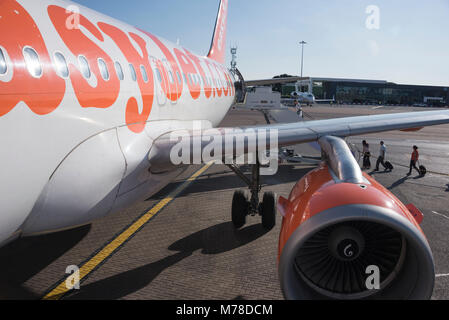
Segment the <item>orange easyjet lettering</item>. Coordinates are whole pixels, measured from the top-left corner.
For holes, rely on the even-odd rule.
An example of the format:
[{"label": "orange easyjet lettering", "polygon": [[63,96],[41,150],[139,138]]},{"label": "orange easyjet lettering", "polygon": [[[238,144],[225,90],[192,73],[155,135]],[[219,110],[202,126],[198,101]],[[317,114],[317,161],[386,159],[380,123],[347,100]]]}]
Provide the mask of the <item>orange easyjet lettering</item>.
[{"label": "orange easyjet lettering", "polygon": [[146,46],[146,41],[134,33],[130,33],[131,38],[138,44],[143,56],[141,56],[131,42],[128,36],[121,30],[111,25],[100,22],[98,25],[102,31],[110,37],[118,46],[128,61],[133,63],[137,72],[141,71],[140,66],[144,67],[147,73],[148,79],[146,83],[141,75],[137,79],[142,97],[143,105],[142,112],[139,112],[137,100],[133,97],[128,100],[125,115],[127,124],[130,130],[137,133],[143,130],[150,114],[152,107],[154,95],[154,89],[153,72],[149,62],[149,55]]},{"label": "orange easyjet lettering", "polygon": [[[52,112],[59,106],[64,96],[66,87],[65,80],[59,77],[52,67],[52,62],[49,54],[44,42],[43,37],[33,19],[23,7],[15,1],[11,0],[0,0],[0,7],[1,16],[0,23],[0,30],[4,31],[1,35],[1,44],[6,50],[10,59],[14,65],[12,79],[6,82],[0,81],[0,95],[2,95],[2,103],[0,106],[0,116],[7,114],[22,100],[35,114],[44,115]],[[33,77],[28,70],[24,58],[23,51],[26,46],[32,47],[38,55],[41,67],[40,78]]]},{"label": "orange easyjet lettering", "polygon": [[[88,108],[92,107],[97,108],[108,108],[117,100],[120,90],[120,82],[115,72],[111,72],[114,68],[114,63],[107,53],[85,35],[80,28],[67,28],[65,23],[71,14],[66,12],[64,8],[52,5],[48,7],[48,13],[57,31],[66,45],[76,58],[83,54],[87,60],[97,83],[95,87],[91,86],[82,74],[78,67],[69,63],[70,77],[75,93],[79,102],[82,107]],[[87,29],[98,41],[103,42],[104,38],[100,31],[86,18],[80,14],[80,25]],[[104,60],[109,71],[109,80],[104,80],[100,75],[100,71],[98,61],[100,58]]]},{"label": "orange easyjet lettering", "polygon": [[200,59],[196,56],[184,48],[184,50],[191,61],[193,61],[200,73],[200,74],[203,79],[204,87],[204,91],[206,98],[210,98],[212,93],[212,89],[211,85],[208,80],[203,68],[202,68]]},{"label": "orange easyjet lettering", "polygon": [[183,86],[183,82],[181,76],[181,72],[177,63],[174,57],[168,48],[155,36],[150,33],[140,30],[144,33],[150,37],[156,44],[165,56],[169,64],[170,64],[171,70],[165,70],[169,75],[169,82],[168,80],[170,90],[165,91],[167,98],[173,101],[177,101],[180,97],[182,93]]},{"label": "orange easyjet lettering", "polygon": [[181,51],[175,48],[174,52],[177,57],[187,81],[188,87],[191,95],[193,99],[198,99],[200,95],[201,91],[201,85],[195,81],[193,77],[197,76],[197,72],[193,64],[186,54],[185,54]]}]

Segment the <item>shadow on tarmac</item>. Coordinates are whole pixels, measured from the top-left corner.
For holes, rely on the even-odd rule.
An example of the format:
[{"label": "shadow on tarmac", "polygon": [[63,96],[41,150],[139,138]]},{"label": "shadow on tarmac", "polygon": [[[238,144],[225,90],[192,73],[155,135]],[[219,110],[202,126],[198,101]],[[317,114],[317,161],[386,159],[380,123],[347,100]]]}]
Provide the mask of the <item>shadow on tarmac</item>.
[{"label": "shadow on tarmac", "polygon": [[[228,171],[221,171],[214,175],[214,173],[204,175],[205,177],[199,179],[185,190],[183,192],[179,197],[184,197],[196,193],[210,192],[229,189],[240,188],[247,188],[248,186],[237,176],[230,170]],[[316,168],[312,166],[308,167],[289,165],[280,165],[278,171],[275,175],[269,176],[261,176],[261,182],[263,187],[299,181],[304,175]],[[147,200],[154,200],[163,199],[169,191],[174,189],[183,183],[183,181],[175,182],[168,185],[158,193]],[[251,177],[247,169],[243,172],[248,173],[246,177]]]},{"label": "shadow on tarmac", "polygon": [[26,281],[38,273],[80,242],[88,233],[91,227],[89,224],[75,229],[39,236],[20,238],[8,244],[4,247],[0,249],[0,299],[37,299],[41,298],[38,294],[31,291],[23,285]]},{"label": "shadow on tarmac", "polygon": [[398,180],[391,185],[392,186],[387,187],[388,190],[391,190],[398,186],[402,184],[406,181],[408,180],[408,176],[404,176],[406,177],[403,177]]},{"label": "shadow on tarmac", "polygon": [[66,297],[69,300],[98,299],[118,299],[133,293],[147,286],[161,273],[166,269],[174,265],[193,254],[197,250],[201,250],[201,254],[217,254],[229,251],[245,245],[261,237],[269,231],[263,229],[262,224],[252,225],[236,231],[232,222],[225,222],[199,231],[177,241],[168,247],[169,251],[176,251],[178,252],[155,262],[142,266],[90,284],[82,285],[80,290]]}]

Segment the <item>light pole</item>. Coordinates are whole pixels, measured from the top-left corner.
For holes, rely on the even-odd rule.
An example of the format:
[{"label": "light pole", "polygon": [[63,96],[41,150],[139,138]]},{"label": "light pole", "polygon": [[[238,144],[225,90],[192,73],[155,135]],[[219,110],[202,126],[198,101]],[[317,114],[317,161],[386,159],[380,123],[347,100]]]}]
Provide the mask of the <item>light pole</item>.
[{"label": "light pole", "polygon": [[[304,49],[304,45],[308,43],[304,41],[302,41],[299,43],[302,47],[301,60],[301,79],[303,76],[303,65]],[[301,86],[301,93],[302,91],[302,84]]]}]

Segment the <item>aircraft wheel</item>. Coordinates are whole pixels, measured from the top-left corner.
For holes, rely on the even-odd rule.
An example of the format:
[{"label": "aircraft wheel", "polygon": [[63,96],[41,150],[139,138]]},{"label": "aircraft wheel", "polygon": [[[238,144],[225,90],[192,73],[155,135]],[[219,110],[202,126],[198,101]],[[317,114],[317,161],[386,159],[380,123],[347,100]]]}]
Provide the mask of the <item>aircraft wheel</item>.
[{"label": "aircraft wheel", "polygon": [[266,192],[265,194],[264,192],[263,200],[261,204],[261,208],[262,224],[265,229],[270,230],[275,226],[276,218],[276,205],[275,196],[273,192]]},{"label": "aircraft wheel", "polygon": [[248,213],[249,205],[245,192],[242,190],[238,190],[234,192],[232,203],[232,221],[234,225],[235,228],[239,228],[243,226],[244,225],[246,221],[246,217]]}]

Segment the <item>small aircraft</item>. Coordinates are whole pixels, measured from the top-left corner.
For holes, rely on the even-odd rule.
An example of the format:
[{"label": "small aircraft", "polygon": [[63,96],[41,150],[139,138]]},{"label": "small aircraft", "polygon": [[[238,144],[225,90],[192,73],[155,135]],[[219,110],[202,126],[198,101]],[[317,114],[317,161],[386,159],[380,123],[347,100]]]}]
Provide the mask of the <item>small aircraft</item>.
[{"label": "small aircraft", "polygon": [[[218,126],[235,102],[236,93],[233,76],[225,66],[226,33],[228,0],[221,0],[210,50],[206,56],[194,54],[190,50],[70,1],[58,0],[0,0],[0,128],[1,164],[0,173],[0,246],[20,237],[43,234],[77,227],[122,210],[155,194],[193,164],[206,163],[205,157],[195,158],[197,148],[202,156],[213,148],[216,160],[234,158],[239,150],[244,153],[270,147],[273,140],[280,147],[318,141],[323,152],[323,163],[298,182],[287,200],[267,191],[259,202],[261,162],[251,164],[253,174],[249,180],[233,163],[226,164],[249,185],[250,196],[239,190],[233,196],[231,214],[236,229],[244,225],[247,214],[261,214],[263,227],[272,228],[275,222],[276,202],[283,219],[279,243],[279,272],[282,289],[286,298],[430,298],[435,277],[432,253],[419,224],[422,216],[415,207],[403,204],[391,193],[372,178],[362,173],[343,139],[350,136],[393,130],[413,130],[427,126],[449,123],[449,111],[412,112],[257,126],[243,128],[223,128]],[[364,286],[370,267],[380,269],[380,287],[374,291]],[[187,146],[189,162],[174,163],[172,151],[181,141]],[[247,132],[263,133],[274,132],[274,139],[248,139]],[[223,145],[229,131],[234,132],[230,144]],[[200,139],[209,131],[209,140]]]},{"label": "small aircraft", "polygon": [[315,103],[316,102],[315,97],[312,93],[307,92],[293,91],[290,95],[293,99],[298,100],[298,102],[302,104],[311,105]]}]

